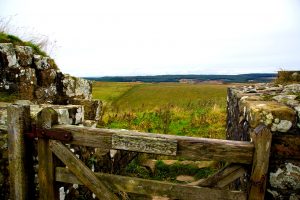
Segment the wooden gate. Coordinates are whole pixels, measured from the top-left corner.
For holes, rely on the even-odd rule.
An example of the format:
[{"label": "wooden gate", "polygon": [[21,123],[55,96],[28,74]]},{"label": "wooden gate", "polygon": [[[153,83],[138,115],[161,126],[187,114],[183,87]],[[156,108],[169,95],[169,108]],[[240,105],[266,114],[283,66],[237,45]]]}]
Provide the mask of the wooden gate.
[{"label": "wooden gate", "polygon": [[[17,105],[12,105],[8,109],[9,158],[10,164],[12,199],[26,199],[28,195],[28,187],[26,187],[26,173],[24,159],[26,145],[24,141],[24,133],[28,134],[38,139],[38,158],[39,166],[38,175],[40,199],[58,199],[57,181],[61,182],[83,184],[93,192],[99,199],[110,200],[118,199],[116,193],[121,191],[138,194],[168,197],[172,199],[200,200],[209,199],[264,199],[271,141],[272,136],[269,130],[263,126],[259,126],[251,136],[252,142],[233,141],[157,134],[120,130],[92,128],[68,125],[57,125],[57,113],[51,108],[45,108],[38,115],[35,129],[29,133],[28,123],[29,111],[28,107]],[[93,172],[64,145],[72,144],[98,148],[108,150],[112,149],[166,155],[191,160],[209,160],[224,161],[231,164],[194,186],[157,181],[109,174]],[[252,169],[248,191],[230,191],[224,187],[228,185],[245,174],[244,166],[252,166]],[[57,167],[54,161],[59,158],[67,167]]]}]

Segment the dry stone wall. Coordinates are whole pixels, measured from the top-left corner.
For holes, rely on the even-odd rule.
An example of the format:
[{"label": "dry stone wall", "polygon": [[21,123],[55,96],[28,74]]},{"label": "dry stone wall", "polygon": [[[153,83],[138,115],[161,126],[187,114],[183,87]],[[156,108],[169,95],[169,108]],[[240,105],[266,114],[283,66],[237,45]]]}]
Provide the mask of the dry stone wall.
[{"label": "dry stone wall", "polygon": [[[71,76],[60,72],[53,59],[49,57],[35,54],[32,48],[28,46],[15,46],[10,43],[0,43],[0,92],[16,95],[18,100],[12,103],[30,105],[32,124],[36,121],[37,113],[45,107],[51,107],[58,112],[58,124],[82,125],[95,127],[99,119],[102,106],[101,100],[92,100],[92,86],[91,82],[84,79]],[[6,130],[7,120],[7,107],[10,103],[0,103],[0,199],[9,199],[9,193],[8,154],[7,134]]]},{"label": "dry stone wall", "polygon": [[271,131],[273,135],[269,171],[267,175],[267,190],[266,199],[290,199],[288,200],[300,199],[300,111],[300,84],[281,85],[268,83],[266,84],[260,84],[244,86],[239,86],[228,89],[227,110],[227,139],[235,140],[250,141],[250,133],[260,124],[266,125]]},{"label": "dry stone wall", "polygon": [[34,54],[32,48],[28,46],[13,46],[13,44],[7,43],[0,43],[0,91],[5,91],[17,94],[19,99],[25,99],[30,100],[36,103],[44,103],[65,104],[72,99],[77,98],[90,100],[92,87],[90,82],[84,79],[73,77],[69,75],[61,73],[52,58]]},{"label": "dry stone wall", "polygon": [[75,104],[84,105],[86,110],[85,115],[85,120],[94,120],[93,126],[99,118],[101,109],[101,101],[97,100],[92,100],[92,85],[90,81],[84,79],[71,76],[60,72],[53,59],[49,57],[35,54],[32,48],[28,46],[15,46],[10,43],[0,43],[0,92],[5,92],[16,95],[18,99],[27,100],[31,101],[34,104],[55,104],[60,105]]}]

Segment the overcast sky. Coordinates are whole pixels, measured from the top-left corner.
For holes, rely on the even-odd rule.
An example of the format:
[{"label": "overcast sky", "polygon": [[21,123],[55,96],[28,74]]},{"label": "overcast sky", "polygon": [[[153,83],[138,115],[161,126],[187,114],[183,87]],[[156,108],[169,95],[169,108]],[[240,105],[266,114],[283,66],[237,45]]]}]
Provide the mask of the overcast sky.
[{"label": "overcast sky", "polygon": [[78,76],[136,75],[175,74],[232,74],[266,72],[275,72],[280,69],[291,70],[300,70],[300,0],[294,0],[181,0],[84,0],[0,0],[0,17],[12,17],[10,25],[18,28],[19,35],[26,38],[35,34],[48,36],[52,41],[56,41],[56,48],[51,52],[62,72]]}]

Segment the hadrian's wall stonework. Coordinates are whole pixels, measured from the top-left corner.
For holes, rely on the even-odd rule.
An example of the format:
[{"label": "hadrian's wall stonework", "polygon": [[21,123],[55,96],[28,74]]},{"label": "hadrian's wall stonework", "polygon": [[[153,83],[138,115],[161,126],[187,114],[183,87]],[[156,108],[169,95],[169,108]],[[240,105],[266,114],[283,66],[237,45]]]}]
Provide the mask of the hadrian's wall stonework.
[{"label": "hadrian's wall stonework", "polygon": [[28,46],[13,46],[13,44],[7,43],[0,43],[0,91],[5,91],[17,94],[19,99],[26,99],[38,103],[43,103],[66,104],[71,99],[79,98],[82,99],[91,99],[91,93],[92,87],[90,82],[84,79],[74,77],[61,73],[52,58],[34,54],[32,48]]},{"label": "hadrian's wall stonework", "polygon": [[259,124],[263,124],[269,127],[273,135],[269,171],[267,175],[267,188],[266,199],[286,199],[293,200],[300,199],[300,111],[300,84],[280,85],[268,83],[266,84],[259,84],[248,86],[237,86],[228,89],[227,108],[227,139],[235,140],[250,141],[250,134]]},{"label": "hadrian's wall stonework", "polygon": [[[91,82],[84,79],[78,78],[62,73],[51,58],[40,55],[36,55],[31,47],[27,46],[15,46],[9,43],[0,43],[0,92],[16,95],[19,100],[12,103],[25,104],[30,105],[31,116],[32,124],[36,119],[37,113],[44,108],[51,106],[58,114],[58,123],[63,124],[82,125],[95,127],[99,119],[102,106],[101,100],[92,100],[92,87]],[[0,199],[9,199],[9,193],[8,154],[7,134],[6,130],[7,120],[7,113],[6,109],[11,103],[0,103]]]}]

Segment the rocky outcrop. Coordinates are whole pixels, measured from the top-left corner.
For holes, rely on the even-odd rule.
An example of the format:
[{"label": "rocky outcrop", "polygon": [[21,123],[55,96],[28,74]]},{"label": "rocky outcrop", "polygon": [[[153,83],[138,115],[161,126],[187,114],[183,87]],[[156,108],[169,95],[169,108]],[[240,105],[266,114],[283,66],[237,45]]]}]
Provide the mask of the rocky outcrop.
[{"label": "rocky outcrop", "polygon": [[27,46],[15,46],[9,43],[0,43],[0,91],[6,91],[10,93],[14,93],[18,95],[18,99],[25,99],[33,101],[35,103],[42,103],[65,104],[69,101],[74,98],[87,99],[91,99],[91,82],[84,79],[74,77],[60,72],[57,67],[53,59],[49,57],[35,54],[31,47]]},{"label": "rocky outcrop", "polygon": [[280,85],[268,83],[269,84],[259,84],[248,86],[234,87],[228,89],[227,108],[227,139],[250,141],[250,134],[258,125],[263,124],[267,126],[271,131],[273,135],[269,170],[266,199],[300,199],[300,178],[300,116],[300,84],[295,83],[287,85]]}]

